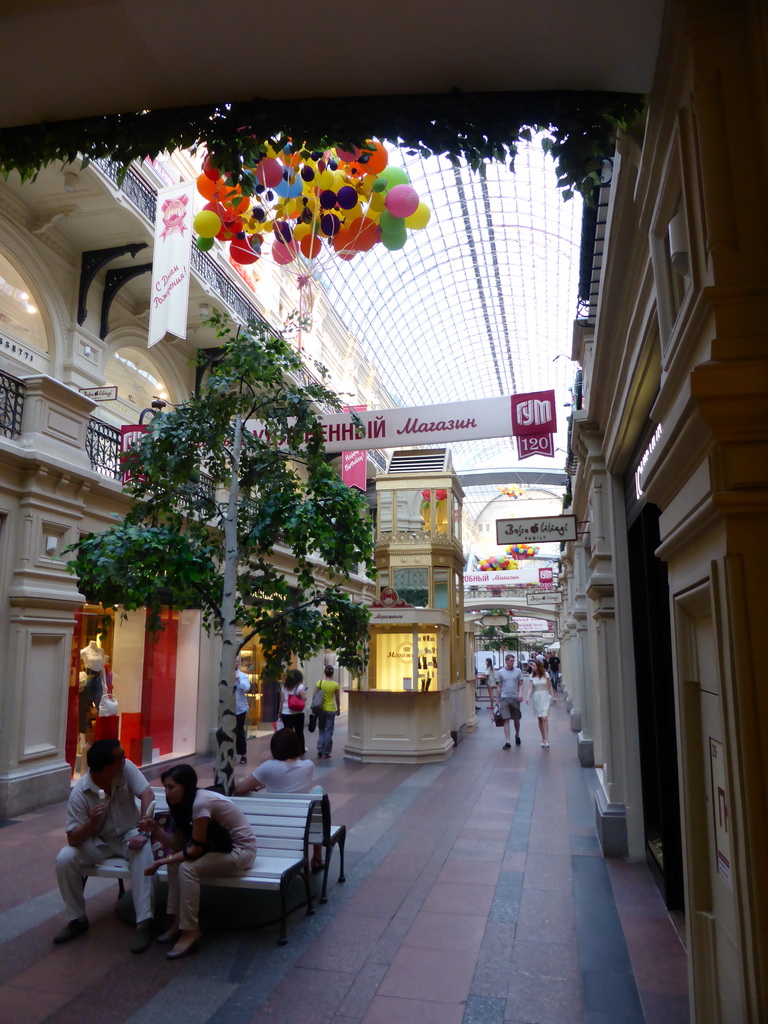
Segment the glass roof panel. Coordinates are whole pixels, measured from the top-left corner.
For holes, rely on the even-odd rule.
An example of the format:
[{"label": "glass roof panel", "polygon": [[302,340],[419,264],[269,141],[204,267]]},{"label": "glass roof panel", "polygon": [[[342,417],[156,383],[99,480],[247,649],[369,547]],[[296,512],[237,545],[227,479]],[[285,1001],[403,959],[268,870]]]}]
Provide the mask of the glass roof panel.
[{"label": "glass roof panel", "polygon": [[510,438],[451,445],[456,470],[494,467],[557,468],[564,462],[566,411],[574,369],[568,357],[576,308],[582,202],[577,198],[565,203],[556,187],[555,167],[537,140],[520,146],[514,173],[498,162],[487,165],[485,179],[442,158],[427,158],[390,149],[390,162],[404,167],[420,197],[433,211],[429,225],[421,231],[410,231],[405,249],[391,253],[381,246],[350,261],[326,262],[320,279],[342,319],[358,337],[398,405],[409,406],[469,400],[554,388],[559,409],[556,459],[531,459],[519,464]]}]

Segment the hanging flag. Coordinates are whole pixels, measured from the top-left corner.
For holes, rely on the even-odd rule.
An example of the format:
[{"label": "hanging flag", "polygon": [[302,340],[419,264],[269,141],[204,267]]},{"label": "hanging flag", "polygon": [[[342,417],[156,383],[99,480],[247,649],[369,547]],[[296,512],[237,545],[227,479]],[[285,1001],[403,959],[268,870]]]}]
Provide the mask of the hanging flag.
[{"label": "hanging flag", "polygon": [[150,308],[148,348],[157,343],[169,332],[182,339],[186,337],[187,315],[191,261],[193,198],[193,182],[183,182],[158,192]]},{"label": "hanging flag", "polygon": [[556,430],[556,411],[554,390],[512,396],[512,433],[517,438],[518,456],[520,460],[536,455],[554,456],[554,434]]},{"label": "hanging flag", "polygon": [[[342,453],[342,480],[348,487],[356,487],[365,493],[367,486],[367,455],[365,451],[359,450],[355,451],[346,451]],[[362,412],[368,410],[366,405],[344,407],[343,412]]]}]

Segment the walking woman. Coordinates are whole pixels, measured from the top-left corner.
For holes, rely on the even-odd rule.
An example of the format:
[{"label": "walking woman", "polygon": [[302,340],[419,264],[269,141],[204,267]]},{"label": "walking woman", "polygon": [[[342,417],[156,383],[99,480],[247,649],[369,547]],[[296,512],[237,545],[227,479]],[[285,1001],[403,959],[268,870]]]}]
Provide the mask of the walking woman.
[{"label": "walking woman", "polygon": [[318,716],[318,743],[317,748],[318,758],[330,758],[333,745],[333,735],[336,717],[340,712],[339,684],[334,678],[334,666],[326,665],[324,669],[324,679],[316,683],[313,699],[319,690],[323,696],[323,704]]},{"label": "walking woman", "polygon": [[539,656],[536,659],[530,679],[527,703],[533,698],[533,710],[537,717],[542,740],[541,745],[544,749],[549,749],[549,724],[548,717],[550,704],[557,704],[549,675],[546,671],[543,657]]},{"label": "walking woman", "polygon": [[306,699],[306,688],[303,682],[303,674],[297,669],[291,669],[286,672],[285,682],[281,688],[281,712],[280,717],[285,727],[293,729],[299,738],[302,756],[306,751],[304,736],[304,725],[305,719],[304,710]]},{"label": "walking woman", "polygon": [[167,959],[178,959],[192,953],[201,938],[198,922],[201,877],[241,873],[252,865],[256,856],[256,842],[255,837],[243,813],[229,798],[214,792],[197,789],[197,774],[189,764],[180,764],[161,774],[173,826],[172,832],[165,832],[153,818],[143,818],[139,827],[173,851],[171,855],[157,860],[144,870],[146,875],[153,875],[161,865],[168,864],[168,913],[173,916],[171,926],[157,941],[167,943],[177,940],[173,948],[167,954]]}]

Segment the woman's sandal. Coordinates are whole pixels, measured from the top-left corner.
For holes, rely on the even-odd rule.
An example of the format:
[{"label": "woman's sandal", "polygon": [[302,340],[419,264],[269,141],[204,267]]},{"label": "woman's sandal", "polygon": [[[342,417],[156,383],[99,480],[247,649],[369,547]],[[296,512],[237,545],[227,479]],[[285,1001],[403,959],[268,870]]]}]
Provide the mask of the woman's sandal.
[{"label": "woman's sandal", "polygon": [[317,873],[323,870],[325,866],[324,862],[320,858],[313,857],[311,861],[311,869],[313,873]]}]

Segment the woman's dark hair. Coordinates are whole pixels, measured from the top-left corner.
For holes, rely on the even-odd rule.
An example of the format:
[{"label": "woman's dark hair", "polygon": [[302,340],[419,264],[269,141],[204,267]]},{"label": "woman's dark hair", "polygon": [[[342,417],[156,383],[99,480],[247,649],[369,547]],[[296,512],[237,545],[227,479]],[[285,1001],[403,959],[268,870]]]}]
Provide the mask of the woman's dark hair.
[{"label": "woman's dark hair", "polygon": [[300,757],[302,752],[300,740],[296,732],[292,728],[285,727],[274,732],[270,744],[270,749],[272,756],[275,760],[282,761]]},{"label": "woman's dark hair", "polygon": [[291,669],[286,672],[286,674],[284,686],[287,691],[293,691],[299,684],[303,683],[303,675],[301,671],[297,669]]},{"label": "woman's dark hair", "polygon": [[176,829],[188,838],[192,832],[192,809],[197,790],[198,777],[193,767],[188,764],[179,764],[161,773],[161,782],[165,783],[166,778],[170,778],[184,789],[184,795],[180,803],[169,807],[170,814]]},{"label": "woman's dark hair", "polygon": [[493,663],[491,658],[486,658],[486,665],[491,667],[492,669],[493,667]]},{"label": "woman's dark hair", "polygon": [[325,665],[324,672],[325,676],[329,678],[333,676],[334,672],[334,666],[330,665]]}]

